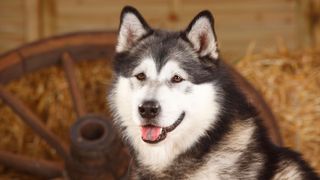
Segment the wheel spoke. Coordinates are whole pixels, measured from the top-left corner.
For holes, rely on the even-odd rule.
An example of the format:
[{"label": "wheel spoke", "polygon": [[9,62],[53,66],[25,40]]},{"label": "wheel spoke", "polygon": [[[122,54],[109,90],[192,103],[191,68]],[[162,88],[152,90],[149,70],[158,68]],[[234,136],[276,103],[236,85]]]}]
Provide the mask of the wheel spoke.
[{"label": "wheel spoke", "polygon": [[14,112],[18,114],[25,123],[30,127],[41,137],[53,148],[54,148],[59,155],[65,159],[69,159],[68,146],[57,137],[50,131],[47,129],[38,116],[37,116],[20,100],[10,93],[10,92],[6,91],[2,85],[0,85],[0,98],[4,100],[4,102],[12,108]]},{"label": "wheel spoke", "polygon": [[46,161],[47,160],[38,160],[30,158],[20,155],[18,155],[11,153],[3,151],[0,151],[0,163],[5,166],[16,170],[21,171],[35,175],[44,177],[48,178],[52,178],[61,177],[63,173],[63,165],[62,163]]},{"label": "wheel spoke", "polygon": [[80,117],[86,114],[86,112],[83,100],[81,91],[76,81],[75,68],[74,64],[74,60],[72,58],[69,53],[64,53],[62,59],[62,61],[66,77],[68,81],[69,85],[70,92],[72,97],[74,107],[76,111],[78,117]]}]

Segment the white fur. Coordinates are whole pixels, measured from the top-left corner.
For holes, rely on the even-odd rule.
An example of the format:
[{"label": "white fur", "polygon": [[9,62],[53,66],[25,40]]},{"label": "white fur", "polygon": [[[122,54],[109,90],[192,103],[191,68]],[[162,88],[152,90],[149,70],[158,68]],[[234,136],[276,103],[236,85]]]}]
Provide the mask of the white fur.
[{"label": "white fur", "polygon": [[[141,125],[141,118],[138,112],[138,106],[143,103],[143,101],[149,100],[153,98],[153,93],[150,93],[150,89],[147,84],[143,85],[134,77],[133,76],[130,80],[134,90],[132,95],[130,99],[133,101],[132,108],[131,110],[133,114],[132,119],[137,125]],[[153,58],[146,58],[146,59],[142,61],[140,65],[135,68],[132,75],[136,75],[142,72],[146,74],[147,78],[147,83],[151,83],[152,81],[156,81],[157,76],[157,72],[155,64],[152,59]],[[141,137],[141,135],[138,136]]]},{"label": "white fur", "polygon": [[299,171],[298,167],[295,162],[285,161],[281,163],[281,166],[284,168],[279,172],[277,172],[275,176],[271,179],[276,180],[287,180],[292,179],[297,180],[301,180],[302,178]]},{"label": "white fur", "polygon": [[219,55],[218,56],[217,46],[217,42],[214,36],[214,32],[213,31],[210,23],[207,17],[200,17],[193,25],[191,29],[187,35],[188,39],[191,41],[194,46],[194,47],[197,52],[200,48],[201,43],[200,45],[199,37],[204,34],[206,34],[206,36],[208,39],[209,44],[206,49],[203,49],[200,53],[201,56],[209,55],[214,58],[217,59]]},{"label": "white fur", "polygon": [[[119,31],[118,38],[118,42],[116,48],[116,52],[118,52],[118,53],[126,50],[129,48],[128,45],[132,45],[131,44],[127,42],[130,41],[134,42],[135,41],[147,33],[137,16],[130,12],[129,12],[125,14],[122,20],[122,23]],[[130,39],[128,38],[134,38],[132,39],[128,40]]]},{"label": "white fur", "polygon": [[[120,77],[117,82],[111,100],[118,117],[119,124],[126,127],[126,135],[129,140],[138,153],[138,160],[152,170],[160,171],[169,166],[175,157],[184,152],[189,148],[202,136],[206,135],[205,132],[214,125],[215,119],[220,109],[219,105],[217,101],[218,95],[218,89],[211,84],[206,84],[196,85],[191,83],[188,79],[187,73],[183,69],[179,68],[179,64],[173,60],[169,61],[158,74],[154,61],[150,58],[146,58],[133,72],[138,73],[144,72],[148,79],[142,83],[135,79],[134,75],[130,78],[126,78]],[[144,100],[152,97],[160,102],[161,108],[161,112],[158,121],[160,126],[166,127],[172,125],[179,117],[182,112],[185,112],[185,118],[177,128],[167,134],[167,138],[156,144],[149,144],[142,141],[140,128],[141,122],[141,118],[138,113],[138,105]],[[170,79],[175,75],[179,75],[185,79],[182,83],[170,84]],[[184,92],[187,87],[191,88],[190,94]]]}]

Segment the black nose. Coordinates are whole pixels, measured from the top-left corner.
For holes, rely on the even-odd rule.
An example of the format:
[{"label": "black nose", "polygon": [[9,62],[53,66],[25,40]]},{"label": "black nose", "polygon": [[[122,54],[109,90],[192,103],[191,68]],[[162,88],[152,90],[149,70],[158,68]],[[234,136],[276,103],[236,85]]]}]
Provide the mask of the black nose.
[{"label": "black nose", "polygon": [[160,106],[158,102],[153,100],[151,101],[147,101],[143,102],[141,105],[140,104],[138,108],[140,115],[144,118],[149,119],[154,118],[159,114],[160,110]]}]

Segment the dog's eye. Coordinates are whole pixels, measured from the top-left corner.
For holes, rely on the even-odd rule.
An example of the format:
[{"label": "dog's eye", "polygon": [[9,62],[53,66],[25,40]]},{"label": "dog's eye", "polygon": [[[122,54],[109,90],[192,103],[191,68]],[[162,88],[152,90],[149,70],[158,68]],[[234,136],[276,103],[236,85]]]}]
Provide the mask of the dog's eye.
[{"label": "dog's eye", "polygon": [[175,75],[171,78],[171,82],[174,83],[179,83],[183,81],[184,79],[181,77],[177,75]]},{"label": "dog's eye", "polygon": [[144,81],[146,79],[146,75],[144,73],[140,73],[134,76],[140,81]]}]

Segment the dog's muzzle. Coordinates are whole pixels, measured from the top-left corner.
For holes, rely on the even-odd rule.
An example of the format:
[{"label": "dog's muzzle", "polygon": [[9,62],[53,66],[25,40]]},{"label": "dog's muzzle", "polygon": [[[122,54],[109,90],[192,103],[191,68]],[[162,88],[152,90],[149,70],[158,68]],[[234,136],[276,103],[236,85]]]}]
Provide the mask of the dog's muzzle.
[{"label": "dog's muzzle", "polygon": [[142,136],[142,140],[145,142],[155,144],[153,143],[157,143],[163,140],[167,137],[167,133],[168,133],[174,130],[183,120],[185,116],[185,112],[182,112],[178,119],[171,125],[167,127],[161,127],[153,125],[145,125],[141,127]]}]

